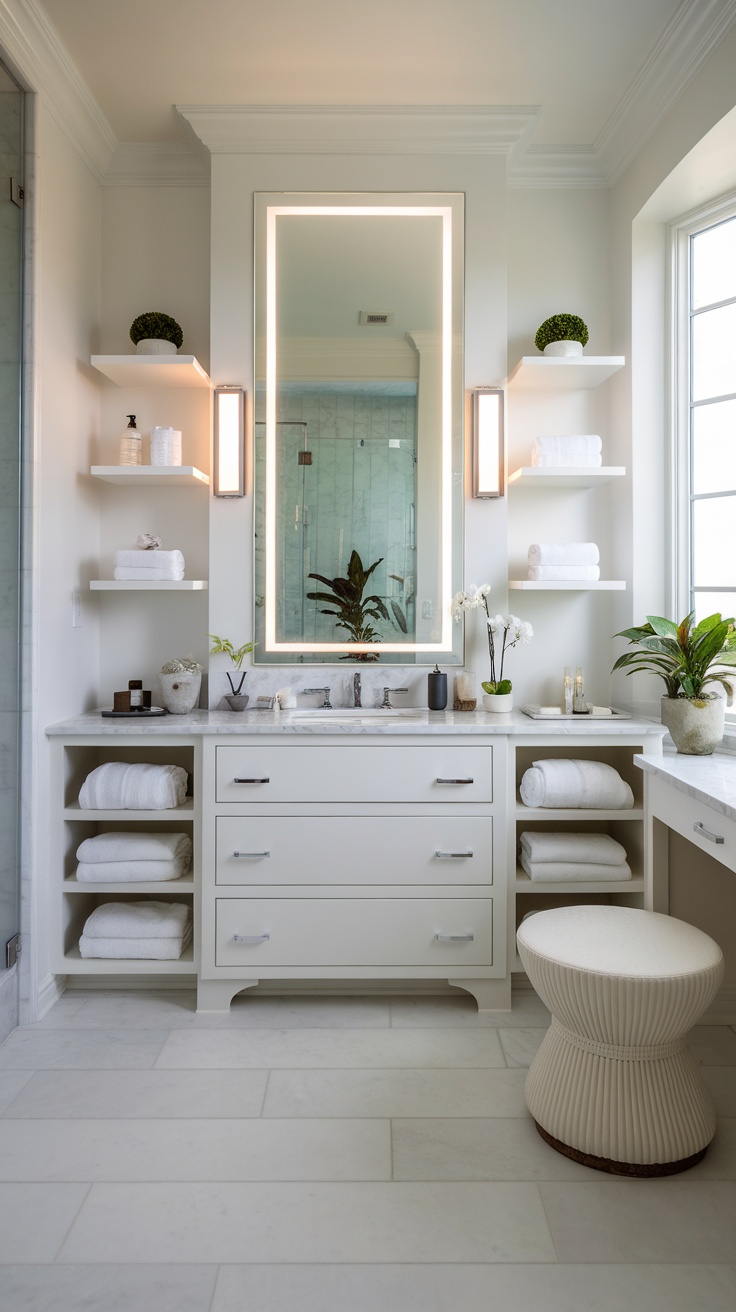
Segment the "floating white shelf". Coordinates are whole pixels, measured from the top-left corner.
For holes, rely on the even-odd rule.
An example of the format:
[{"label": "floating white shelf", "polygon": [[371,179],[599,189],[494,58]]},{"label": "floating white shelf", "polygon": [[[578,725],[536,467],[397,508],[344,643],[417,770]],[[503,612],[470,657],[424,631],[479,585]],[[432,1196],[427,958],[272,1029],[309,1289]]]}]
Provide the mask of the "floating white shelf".
[{"label": "floating white shelf", "polygon": [[625,467],[521,467],[508,476],[508,489],[553,491],[557,489],[586,488],[598,486],[624,476],[626,472]]},{"label": "floating white shelf", "polygon": [[124,487],[136,486],[141,487],[154,486],[158,487],[193,486],[209,486],[209,476],[197,468],[189,465],[175,466],[138,466],[98,465],[91,467],[90,473],[95,478]]},{"label": "floating white shelf", "polygon": [[625,365],[624,356],[552,357],[541,356],[523,356],[511,373],[507,381],[508,388],[529,390],[586,389],[597,387]]},{"label": "floating white shelf", "polygon": [[208,589],[208,583],[204,580],[183,580],[179,581],[157,580],[103,580],[90,580],[90,589],[100,591],[203,591]]},{"label": "floating white shelf", "polygon": [[194,355],[181,355],[173,352],[171,355],[91,355],[91,365],[118,386],[134,388],[147,387],[194,388],[211,389],[211,380]]},{"label": "floating white shelf", "polygon": [[626,582],[622,580],[579,581],[571,580],[547,580],[541,581],[525,579],[508,580],[508,589],[532,591],[610,591],[626,589]]}]

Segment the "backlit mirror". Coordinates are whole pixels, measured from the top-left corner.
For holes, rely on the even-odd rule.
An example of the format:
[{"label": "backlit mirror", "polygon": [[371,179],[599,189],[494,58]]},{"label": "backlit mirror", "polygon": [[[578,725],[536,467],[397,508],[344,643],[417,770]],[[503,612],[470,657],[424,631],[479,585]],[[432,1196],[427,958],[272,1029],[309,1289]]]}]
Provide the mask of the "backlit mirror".
[{"label": "backlit mirror", "polygon": [[458,663],[462,660],[461,629],[452,623],[449,603],[462,578],[463,436],[463,196],[458,194],[259,194],[255,198],[255,662],[276,664],[302,662]]}]

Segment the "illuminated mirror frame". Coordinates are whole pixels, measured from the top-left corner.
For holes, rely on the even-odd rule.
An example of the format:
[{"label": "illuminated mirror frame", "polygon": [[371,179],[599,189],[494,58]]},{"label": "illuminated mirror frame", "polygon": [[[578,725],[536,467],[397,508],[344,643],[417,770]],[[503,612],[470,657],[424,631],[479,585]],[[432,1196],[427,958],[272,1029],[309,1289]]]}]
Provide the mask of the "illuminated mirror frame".
[{"label": "illuminated mirror frame", "polygon": [[[266,351],[265,374],[266,392],[265,437],[265,652],[304,656],[309,653],[338,653],[342,656],[385,653],[413,656],[423,654],[456,662],[451,605],[453,590],[453,491],[453,394],[463,396],[462,377],[453,377],[454,323],[458,308],[462,319],[462,243],[464,232],[463,194],[454,193],[446,197],[447,203],[421,203],[431,198],[408,193],[355,204],[348,195],[342,203],[325,203],[312,197],[276,197],[256,192],[256,232],[261,221],[265,229]],[[277,252],[276,227],[279,216],[342,216],[439,217],[442,222],[442,374],[440,555],[440,604],[442,615],[441,639],[433,643],[380,642],[373,643],[278,641],[276,634],[276,542],[277,370]],[[459,273],[456,285],[460,306],[453,305],[453,273]],[[456,370],[462,375],[464,357],[460,355]],[[456,561],[456,572],[461,574],[461,565]]]}]

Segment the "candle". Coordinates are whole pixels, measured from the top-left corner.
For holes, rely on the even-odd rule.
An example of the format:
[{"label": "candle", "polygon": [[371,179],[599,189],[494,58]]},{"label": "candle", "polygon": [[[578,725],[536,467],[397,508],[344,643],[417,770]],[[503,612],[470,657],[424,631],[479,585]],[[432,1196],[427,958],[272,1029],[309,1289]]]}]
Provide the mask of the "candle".
[{"label": "candle", "polygon": [[455,711],[475,711],[477,704],[475,685],[475,675],[473,671],[465,670],[455,674],[454,683],[454,700],[453,707]]}]

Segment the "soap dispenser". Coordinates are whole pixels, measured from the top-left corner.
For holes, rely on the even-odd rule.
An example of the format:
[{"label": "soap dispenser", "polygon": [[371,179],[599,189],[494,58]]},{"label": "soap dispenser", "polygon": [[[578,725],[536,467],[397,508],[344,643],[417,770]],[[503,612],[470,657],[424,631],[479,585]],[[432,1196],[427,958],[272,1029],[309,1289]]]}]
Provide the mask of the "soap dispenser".
[{"label": "soap dispenser", "polygon": [[447,705],[447,675],[439,670],[439,666],[436,665],[434,671],[428,675],[428,708],[431,710],[444,710]]},{"label": "soap dispenser", "polygon": [[136,426],[136,417],[133,413],[128,418],[128,424],[121,434],[119,453],[119,466],[142,466],[142,437]]}]

